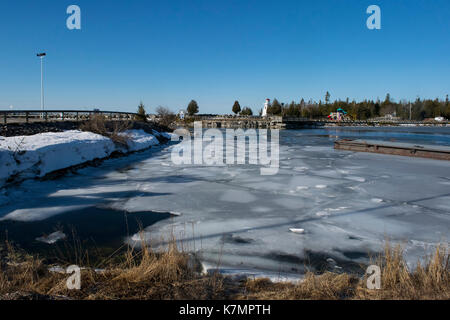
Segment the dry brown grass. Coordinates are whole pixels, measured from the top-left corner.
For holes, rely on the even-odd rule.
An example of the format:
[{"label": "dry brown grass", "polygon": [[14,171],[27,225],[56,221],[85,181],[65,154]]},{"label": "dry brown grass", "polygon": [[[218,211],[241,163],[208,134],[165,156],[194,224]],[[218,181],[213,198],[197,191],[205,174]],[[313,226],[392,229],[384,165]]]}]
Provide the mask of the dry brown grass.
[{"label": "dry brown grass", "polygon": [[409,270],[403,258],[403,250],[399,247],[392,248],[387,244],[384,254],[380,255],[374,262],[382,268],[382,290],[370,290],[366,288],[366,279],[344,273],[338,274],[329,272],[319,275],[308,273],[300,283],[274,283],[267,279],[248,280],[243,282],[234,281],[216,274],[212,275],[202,275],[197,273],[191,256],[179,250],[174,240],[165,250],[155,252],[146,246],[140,251],[129,249],[119,263],[111,263],[101,274],[89,268],[82,270],[82,290],[68,290],[65,285],[68,275],[50,272],[45,264],[40,259],[15,250],[7,244],[7,255],[2,257],[0,275],[0,299],[100,299],[104,300],[129,299],[264,299],[272,300],[281,299],[312,299],[317,300],[356,299],[450,299],[450,280],[449,253],[447,247],[441,246],[422,264],[413,270]]},{"label": "dry brown grass", "polygon": [[316,275],[312,273],[308,273],[302,281],[297,284],[282,282],[274,283],[267,279],[260,279],[248,280],[245,285],[246,292],[238,298],[245,299],[285,300],[325,300],[348,299],[353,297],[355,288],[359,280],[357,277],[346,274],[337,274],[328,272],[321,275]]},{"label": "dry brown grass", "polygon": [[381,267],[382,280],[381,283],[382,287],[381,290],[368,290],[362,286],[358,288],[357,297],[363,299],[450,299],[450,276],[449,253],[448,246],[439,245],[431,256],[425,257],[424,262],[418,262],[417,267],[413,270],[409,269],[403,257],[403,250],[400,245],[394,248],[386,244],[384,255],[377,257],[375,263]]},{"label": "dry brown grass", "polygon": [[447,246],[438,246],[432,256],[426,257],[423,265],[419,263],[415,270],[410,270],[405,262],[402,248],[398,246],[393,248],[387,243],[384,253],[379,255],[373,263],[381,267],[381,290],[367,290],[366,278],[361,279],[354,275],[332,273],[328,272],[318,276],[309,272],[302,281],[297,284],[287,283],[273,283],[266,279],[248,280],[246,284],[246,293],[239,298],[252,299],[313,299],[317,300],[354,299],[387,299],[391,300],[410,299],[416,300],[421,299],[427,300],[434,299],[450,299],[450,276],[449,253]]},{"label": "dry brown grass", "polygon": [[10,247],[0,269],[0,299],[83,299],[90,300],[99,299],[104,300],[127,299],[219,299],[228,296],[221,276],[204,276],[196,273],[189,255],[181,252],[174,241],[164,250],[156,253],[146,246],[140,251],[129,249],[125,254],[121,262],[109,266],[100,273],[90,268],[83,269],[81,273],[82,286],[80,290],[67,290],[66,281],[69,275],[49,271],[47,266],[40,259],[19,252]]},{"label": "dry brown grass", "polygon": [[130,121],[108,121],[104,115],[100,114],[93,114],[88,121],[84,122],[79,128],[83,131],[87,131],[99,134],[108,137],[116,144],[127,148],[127,143],[130,138],[126,134],[122,133],[130,128]]},{"label": "dry brown grass", "polygon": [[35,292],[41,284],[44,274],[48,272],[46,266],[43,265],[41,260],[29,255],[17,251],[7,242],[5,242],[7,255],[3,258],[2,256],[0,278],[0,295],[10,294],[16,290],[13,289],[19,289],[24,292]]}]

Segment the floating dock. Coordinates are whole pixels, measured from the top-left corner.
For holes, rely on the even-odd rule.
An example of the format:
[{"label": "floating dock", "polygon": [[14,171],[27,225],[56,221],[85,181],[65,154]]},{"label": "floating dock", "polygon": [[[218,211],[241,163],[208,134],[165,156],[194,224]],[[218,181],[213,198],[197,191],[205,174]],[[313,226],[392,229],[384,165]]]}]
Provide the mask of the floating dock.
[{"label": "floating dock", "polygon": [[367,152],[385,154],[415,157],[428,158],[442,160],[450,160],[450,147],[446,146],[428,145],[405,143],[401,143],[385,141],[371,140],[358,140],[343,139],[335,141],[334,149],[362,152]]}]

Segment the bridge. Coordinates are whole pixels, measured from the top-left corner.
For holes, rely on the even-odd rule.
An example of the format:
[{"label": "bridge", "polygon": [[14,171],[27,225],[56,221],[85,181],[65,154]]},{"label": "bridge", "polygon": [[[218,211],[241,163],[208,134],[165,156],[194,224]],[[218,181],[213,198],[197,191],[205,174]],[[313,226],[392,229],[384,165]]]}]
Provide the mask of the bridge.
[{"label": "bridge", "polygon": [[0,122],[4,124],[13,123],[47,122],[52,121],[83,121],[88,120],[93,116],[91,115],[99,114],[103,115],[107,120],[133,120],[137,114],[128,112],[103,111],[97,110],[90,111],[82,110],[46,110],[42,111],[34,110],[14,110],[4,111],[0,110]]}]

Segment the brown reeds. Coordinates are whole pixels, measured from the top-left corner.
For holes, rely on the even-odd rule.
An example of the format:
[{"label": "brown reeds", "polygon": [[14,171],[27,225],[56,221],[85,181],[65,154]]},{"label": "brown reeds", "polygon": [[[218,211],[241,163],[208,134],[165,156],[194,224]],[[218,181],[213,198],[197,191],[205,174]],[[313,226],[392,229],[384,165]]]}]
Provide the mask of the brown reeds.
[{"label": "brown reeds", "polygon": [[82,290],[68,290],[66,284],[68,275],[64,273],[51,272],[41,259],[13,249],[7,242],[2,252],[0,276],[0,299],[180,299],[313,299],[317,300],[354,299],[450,299],[450,277],[449,252],[446,246],[438,246],[433,254],[425,258],[412,269],[405,262],[402,248],[386,245],[385,252],[374,259],[373,263],[381,268],[381,286],[379,290],[367,289],[366,278],[344,273],[339,274],[330,272],[319,274],[308,273],[299,283],[278,282],[274,283],[267,279],[257,279],[242,281],[233,280],[217,274],[206,275],[196,272],[192,262],[193,257],[179,249],[174,239],[166,248],[155,251],[144,245],[140,250],[128,249],[120,261],[112,263],[100,271],[88,268],[82,270]]}]

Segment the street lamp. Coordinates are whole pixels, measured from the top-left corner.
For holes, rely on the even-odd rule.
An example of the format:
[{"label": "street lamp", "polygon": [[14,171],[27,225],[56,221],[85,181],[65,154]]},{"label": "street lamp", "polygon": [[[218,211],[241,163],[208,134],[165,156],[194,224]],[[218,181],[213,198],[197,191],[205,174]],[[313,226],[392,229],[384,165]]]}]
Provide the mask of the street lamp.
[{"label": "street lamp", "polygon": [[41,62],[41,110],[44,111],[44,94],[43,77],[43,59],[46,55],[46,53],[39,53],[36,55],[40,58]]}]

